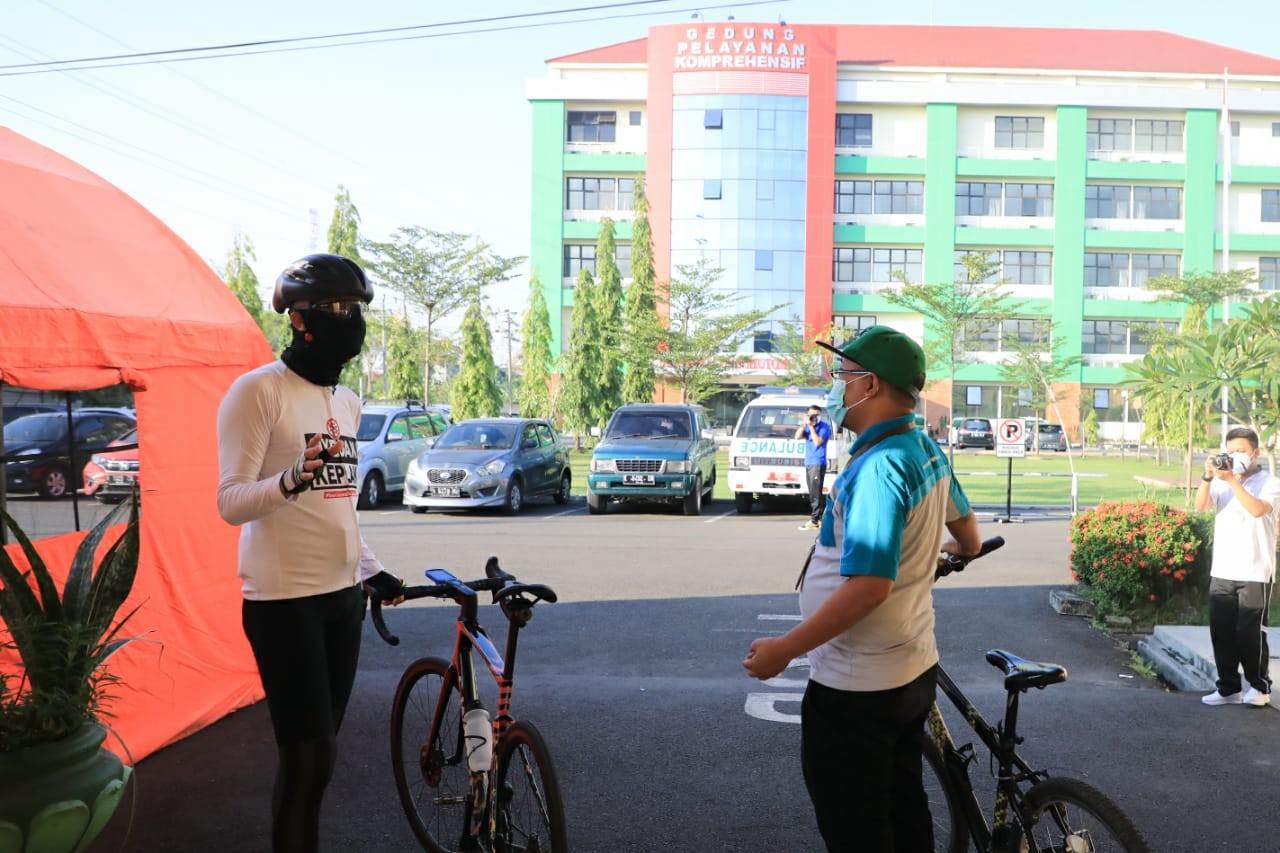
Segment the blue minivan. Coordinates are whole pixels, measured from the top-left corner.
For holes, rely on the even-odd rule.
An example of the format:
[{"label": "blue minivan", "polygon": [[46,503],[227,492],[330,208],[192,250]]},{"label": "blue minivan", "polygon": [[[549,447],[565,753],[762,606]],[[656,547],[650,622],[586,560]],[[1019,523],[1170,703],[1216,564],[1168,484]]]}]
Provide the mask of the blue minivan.
[{"label": "blue minivan", "polygon": [[710,500],[716,480],[716,448],[704,409],[696,404],[651,404],[625,404],[612,414],[601,440],[593,451],[587,485],[588,508],[591,514],[605,513],[610,502],[633,501],[679,503],[686,515],[700,515],[704,499]]}]

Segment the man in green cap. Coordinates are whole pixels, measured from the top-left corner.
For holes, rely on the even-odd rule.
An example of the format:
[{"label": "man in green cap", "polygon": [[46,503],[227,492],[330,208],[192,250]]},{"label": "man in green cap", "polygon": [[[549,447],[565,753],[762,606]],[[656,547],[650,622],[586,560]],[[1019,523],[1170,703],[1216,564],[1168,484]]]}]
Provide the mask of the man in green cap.
[{"label": "man in green cap", "polygon": [[[753,641],[743,666],[759,680],[777,676],[796,658],[807,654],[812,674],[802,703],[802,770],[827,850],[902,853],[933,849],[932,825],[921,779],[925,719],[935,699],[937,660],[931,591],[938,552],[975,555],[982,546],[977,521],[940,448],[914,424],[914,412],[925,381],[925,356],[916,341],[887,326],[876,325],[841,347],[817,342],[840,357],[826,406],[833,423],[859,435],[835,484],[800,586],[801,622],[785,634]],[[952,537],[943,543],[944,525]]]}]

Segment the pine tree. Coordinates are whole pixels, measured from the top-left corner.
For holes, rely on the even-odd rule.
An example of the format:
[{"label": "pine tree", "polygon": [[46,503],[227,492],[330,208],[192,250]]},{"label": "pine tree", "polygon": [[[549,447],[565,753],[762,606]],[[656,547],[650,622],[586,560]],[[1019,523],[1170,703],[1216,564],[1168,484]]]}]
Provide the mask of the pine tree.
[{"label": "pine tree", "polygon": [[479,299],[474,299],[466,311],[461,325],[462,345],[461,369],[453,385],[451,395],[452,415],[455,421],[476,417],[495,416],[501,411],[503,398],[493,357],[491,336]]},{"label": "pine tree", "polygon": [[656,305],[656,292],[651,231],[648,218],[648,208],[643,179],[637,178],[634,192],[634,218],[632,223],[631,284],[626,291],[623,315],[624,325],[622,345],[625,368],[622,390],[622,400],[628,402],[647,402],[653,400],[655,381],[653,357],[657,347],[657,336],[651,333],[660,328]]},{"label": "pine tree", "polygon": [[523,376],[517,398],[518,409],[524,417],[549,417],[553,414],[549,383],[552,365],[550,317],[540,282],[535,271],[530,282],[529,304],[522,325]]},{"label": "pine tree", "polygon": [[600,408],[597,392],[600,357],[600,323],[595,311],[594,281],[588,269],[583,267],[574,292],[574,304],[571,316],[570,347],[565,354],[561,388],[557,403],[565,425],[577,434],[580,445],[582,433],[600,423],[594,419]]},{"label": "pine tree", "polygon": [[284,317],[266,309],[260,291],[260,283],[250,264],[257,261],[252,242],[248,236],[237,234],[222,271],[223,280],[263,333],[273,350],[278,351],[289,343],[290,336],[287,330],[287,322]]},{"label": "pine tree", "polygon": [[349,192],[343,185],[339,185],[335,198],[335,206],[327,234],[327,252],[340,255],[361,263],[358,246],[360,217],[359,211],[351,200]]},{"label": "pine tree", "polygon": [[620,272],[616,263],[615,223],[607,217],[602,220],[596,251],[597,282],[593,297],[595,301],[595,312],[600,325],[599,359],[597,377],[597,407],[593,419],[593,423],[604,424],[615,409],[622,404],[622,360],[621,341],[623,337],[623,326],[620,316],[623,299]]}]

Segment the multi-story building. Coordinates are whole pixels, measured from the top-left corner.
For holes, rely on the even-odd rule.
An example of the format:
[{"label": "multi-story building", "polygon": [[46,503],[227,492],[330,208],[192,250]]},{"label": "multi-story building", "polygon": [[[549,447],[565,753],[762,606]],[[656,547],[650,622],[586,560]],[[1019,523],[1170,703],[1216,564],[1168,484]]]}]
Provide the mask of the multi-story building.
[{"label": "multi-story building", "polygon": [[[1280,290],[1280,61],[1164,32],[1139,31],[745,23],[728,21],[654,27],[641,39],[552,59],[546,77],[528,83],[533,119],[532,265],[541,277],[559,345],[566,341],[577,270],[593,267],[600,218],[617,220],[618,263],[627,276],[634,179],[645,176],[658,278],[707,256],[725,271],[719,283],[741,308],[773,309],[771,321],[747,344],[752,356],[727,387],[771,382],[773,324],[794,315],[814,329],[888,323],[922,338],[931,333],[922,317],[897,308],[882,295],[902,275],[912,282],[953,282],[962,252],[984,252],[1023,308],[1003,331],[1028,331],[1051,319],[1061,355],[1082,357],[1056,391],[1069,432],[1091,405],[1113,437],[1129,418],[1122,366],[1144,354],[1153,325],[1176,326],[1184,309],[1143,289],[1149,276],[1242,268],[1255,270],[1261,291]],[[1030,416],[1026,393],[1001,379],[1002,335],[988,328],[965,336],[955,382],[933,381],[926,393],[926,415]]]}]

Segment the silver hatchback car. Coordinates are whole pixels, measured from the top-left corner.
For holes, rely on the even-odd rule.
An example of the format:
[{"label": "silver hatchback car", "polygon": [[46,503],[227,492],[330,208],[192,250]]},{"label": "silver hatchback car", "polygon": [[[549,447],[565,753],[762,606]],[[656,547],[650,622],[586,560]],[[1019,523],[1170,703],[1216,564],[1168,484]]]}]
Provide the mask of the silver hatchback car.
[{"label": "silver hatchback car", "polygon": [[572,487],[568,449],[549,422],[542,419],[500,418],[478,418],[457,423],[439,437],[409,465],[402,501],[418,514],[433,508],[454,509],[500,506],[510,513],[519,513],[528,497],[549,496],[558,504],[566,504]]},{"label": "silver hatchback car", "polygon": [[361,486],[357,504],[358,509],[376,508],[387,493],[402,490],[408,466],[429,444],[432,439],[447,430],[450,420],[444,407],[426,407],[411,403],[402,405],[367,404],[363,406],[357,434],[357,479]]}]

